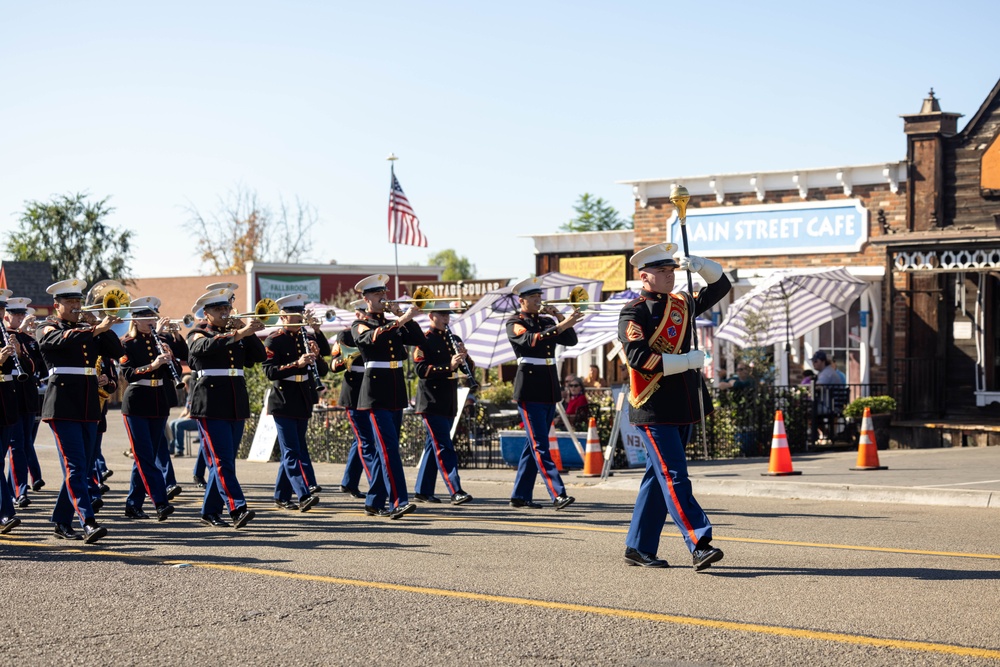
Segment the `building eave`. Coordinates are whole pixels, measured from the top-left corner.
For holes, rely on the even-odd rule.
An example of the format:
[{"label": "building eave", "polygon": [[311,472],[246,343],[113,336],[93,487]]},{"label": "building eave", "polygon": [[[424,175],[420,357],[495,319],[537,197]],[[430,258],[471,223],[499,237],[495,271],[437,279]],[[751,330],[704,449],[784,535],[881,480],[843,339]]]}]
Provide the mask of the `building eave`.
[{"label": "building eave", "polygon": [[556,233],[532,235],[521,235],[520,238],[529,238],[534,241],[535,249],[535,254],[544,254],[590,252],[620,252],[625,251],[632,252],[634,245],[634,229],[590,232]]}]

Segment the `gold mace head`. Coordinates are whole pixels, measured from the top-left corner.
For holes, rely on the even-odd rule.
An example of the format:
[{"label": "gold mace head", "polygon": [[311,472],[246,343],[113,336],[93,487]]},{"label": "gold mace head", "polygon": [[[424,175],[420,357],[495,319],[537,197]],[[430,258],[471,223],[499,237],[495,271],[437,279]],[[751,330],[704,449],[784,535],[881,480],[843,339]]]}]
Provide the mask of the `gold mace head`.
[{"label": "gold mace head", "polygon": [[690,198],[687,188],[681,185],[674,185],[671,190],[669,199],[675,207],[677,209],[679,218],[682,221],[686,219],[686,211]]}]

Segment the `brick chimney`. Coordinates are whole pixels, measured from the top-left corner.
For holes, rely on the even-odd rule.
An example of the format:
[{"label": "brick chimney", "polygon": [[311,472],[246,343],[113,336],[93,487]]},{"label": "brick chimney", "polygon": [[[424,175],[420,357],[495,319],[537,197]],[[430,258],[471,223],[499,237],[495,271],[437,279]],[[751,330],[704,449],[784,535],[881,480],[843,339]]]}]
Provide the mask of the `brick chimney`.
[{"label": "brick chimney", "polygon": [[908,190],[909,203],[907,220],[909,231],[924,231],[947,226],[951,221],[945,221],[942,197],[944,189],[944,152],[946,139],[957,134],[957,121],[962,114],[941,111],[939,102],[931,89],[919,113],[901,116],[904,122],[904,131],[907,136]]}]

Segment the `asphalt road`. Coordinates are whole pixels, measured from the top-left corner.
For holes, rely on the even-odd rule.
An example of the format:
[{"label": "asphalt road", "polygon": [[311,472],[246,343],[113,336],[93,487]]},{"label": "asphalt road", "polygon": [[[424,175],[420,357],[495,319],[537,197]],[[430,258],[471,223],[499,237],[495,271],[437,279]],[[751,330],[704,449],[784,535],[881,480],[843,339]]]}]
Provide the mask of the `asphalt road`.
[{"label": "asphalt road", "polygon": [[[465,485],[477,500],[462,507],[420,505],[418,512],[397,521],[364,517],[359,500],[324,492],[322,505],[307,514],[275,510],[269,501],[276,464],[239,463],[238,469],[258,518],[242,531],[206,528],[197,521],[199,500],[191,486],[177,500],[178,512],[165,523],[128,521],[121,517],[128,461],[108,448],[115,474],[100,519],[111,533],[93,547],[54,540],[47,520],[59,481],[53,474],[15,532],[0,539],[1,663],[5,665],[191,664],[354,665],[375,660],[405,664],[634,665],[983,665],[1000,663],[1000,513],[989,509],[713,496],[701,499],[727,558],[706,572],[695,574],[680,535],[668,524],[658,553],[674,566],[664,571],[627,567],[621,560],[634,491],[575,486],[576,504],[566,510],[513,510],[506,506],[510,482],[471,482]],[[320,484],[333,485],[341,468],[320,463]],[[54,471],[51,454],[42,446],[44,467]],[[192,459],[180,459],[184,480]]]}]

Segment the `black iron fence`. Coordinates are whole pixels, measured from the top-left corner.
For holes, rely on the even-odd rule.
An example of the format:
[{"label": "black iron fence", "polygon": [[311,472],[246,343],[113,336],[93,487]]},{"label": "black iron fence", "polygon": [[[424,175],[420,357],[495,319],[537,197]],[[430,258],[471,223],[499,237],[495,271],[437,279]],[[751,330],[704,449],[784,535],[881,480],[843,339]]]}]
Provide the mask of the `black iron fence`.
[{"label": "black iron fence", "polygon": [[903,418],[940,416],[944,414],[946,382],[944,360],[933,358],[900,358],[893,361],[892,375],[893,395],[897,402],[897,415]]},{"label": "black iron fence", "polygon": [[[877,384],[836,386],[777,386],[761,385],[747,388],[710,391],[715,410],[707,419],[708,458],[715,459],[768,455],[777,411],[781,409],[789,447],[794,453],[833,444],[853,444],[859,426],[842,416],[842,408],[857,397],[882,394],[885,386]],[[454,441],[460,468],[506,468],[501,453],[499,431],[519,427],[521,420],[514,407],[480,403],[466,407],[456,431]],[[313,460],[343,463],[355,437],[343,408],[333,408],[315,412],[308,426],[307,439]],[[400,440],[400,452],[404,465],[418,465],[425,445],[426,433],[421,416],[408,412],[404,414]],[[607,443],[613,427],[614,415],[610,389],[589,389],[590,415],[595,419],[601,443]],[[696,426],[687,451],[690,460],[705,459],[701,438],[700,426]],[[253,439],[257,417],[247,420],[239,457],[245,457]],[[624,467],[627,463],[619,446],[613,467]]]}]

